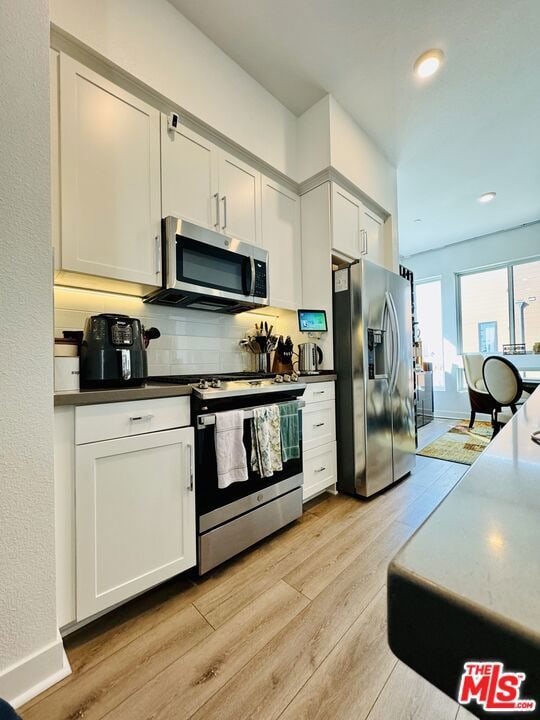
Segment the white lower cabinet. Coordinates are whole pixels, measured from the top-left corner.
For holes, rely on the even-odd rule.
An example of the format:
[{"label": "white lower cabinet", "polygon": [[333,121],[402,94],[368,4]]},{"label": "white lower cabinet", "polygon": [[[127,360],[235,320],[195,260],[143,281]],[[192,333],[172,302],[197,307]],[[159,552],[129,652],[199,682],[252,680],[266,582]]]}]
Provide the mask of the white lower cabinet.
[{"label": "white lower cabinet", "polygon": [[337,472],[336,441],[329,443],[305,452],[303,458],[304,486],[304,501],[335,485],[337,478]]},{"label": "white lower cabinet", "polygon": [[76,452],[76,543],[77,621],[81,620],[101,611],[195,565],[196,561],[194,488],[193,483],[193,429],[185,428],[110,440],[78,446]]},{"label": "white lower cabinet", "polygon": [[335,386],[333,381],[309,383],[303,397],[306,404],[303,410],[303,473],[304,477],[303,492],[303,500],[305,501],[326,490],[334,491],[337,481],[336,431],[335,420]]},{"label": "white lower cabinet", "polygon": [[[192,427],[181,427],[189,422],[189,397],[179,397],[74,407],[55,407],[55,501],[57,598],[58,626],[66,631],[76,628],[78,624],[183,571],[196,565],[195,479],[194,474],[194,432]],[[125,415],[130,423],[123,423]]]}]

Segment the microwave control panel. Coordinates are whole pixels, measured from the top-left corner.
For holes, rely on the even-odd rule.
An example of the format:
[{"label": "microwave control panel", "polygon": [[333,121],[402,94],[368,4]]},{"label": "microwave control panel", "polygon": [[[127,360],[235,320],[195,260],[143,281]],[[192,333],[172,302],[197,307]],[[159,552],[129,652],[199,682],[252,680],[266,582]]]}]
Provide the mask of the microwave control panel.
[{"label": "microwave control panel", "polygon": [[268,294],[267,289],[267,272],[266,263],[256,260],[255,261],[255,277],[254,296],[259,297],[266,298]]}]

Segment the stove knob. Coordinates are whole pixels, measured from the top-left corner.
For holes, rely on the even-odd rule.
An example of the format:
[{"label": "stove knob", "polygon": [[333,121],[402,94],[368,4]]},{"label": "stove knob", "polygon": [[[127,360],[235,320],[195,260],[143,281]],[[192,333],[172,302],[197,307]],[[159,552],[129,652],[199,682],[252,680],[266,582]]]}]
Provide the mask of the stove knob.
[{"label": "stove knob", "polygon": [[216,378],[211,381],[211,387],[216,389],[221,388],[221,380],[220,380]]},{"label": "stove knob", "polygon": [[283,383],[284,379],[283,380],[283,376],[278,374],[279,375],[276,375],[274,379],[274,383]]},{"label": "stove knob", "polygon": [[201,379],[200,380],[198,386],[201,389],[206,389],[209,387],[208,382],[207,380]]},{"label": "stove knob", "polygon": [[291,382],[291,375],[287,374],[284,374],[283,378],[284,382],[289,383]]}]

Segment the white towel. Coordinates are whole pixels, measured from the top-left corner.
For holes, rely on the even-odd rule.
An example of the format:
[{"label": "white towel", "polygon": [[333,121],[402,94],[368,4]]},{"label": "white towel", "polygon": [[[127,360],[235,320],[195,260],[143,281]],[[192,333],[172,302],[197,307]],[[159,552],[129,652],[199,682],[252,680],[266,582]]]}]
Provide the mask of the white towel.
[{"label": "white towel", "polygon": [[215,442],[218,482],[218,488],[223,489],[235,482],[248,480],[248,476],[246,452],[243,442],[244,410],[234,410],[232,411],[216,413],[215,434]]}]

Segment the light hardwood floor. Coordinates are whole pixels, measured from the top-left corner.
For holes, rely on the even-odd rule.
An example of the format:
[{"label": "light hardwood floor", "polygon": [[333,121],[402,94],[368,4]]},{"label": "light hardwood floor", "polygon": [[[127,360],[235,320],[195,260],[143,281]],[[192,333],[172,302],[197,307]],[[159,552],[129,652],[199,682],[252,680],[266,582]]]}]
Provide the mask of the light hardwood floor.
[{"label": "light hardwood floor", "polygon": [[[467,467],[419,456],[415,473],[395,487],[368,502],[345,496],[324,496],[309,504],[302,519],[203,578],[182,576],[149,592],[66,639],[65,643],[73,674],[19,710],[24,720],[150,720],[219,720],[464,720],[474,717],[395,658],[386,643],[386,571],[389,560],[461,477]],[[453,425],[451,421],[436,421],[420,431],[420,445],[426,444]]]}]

